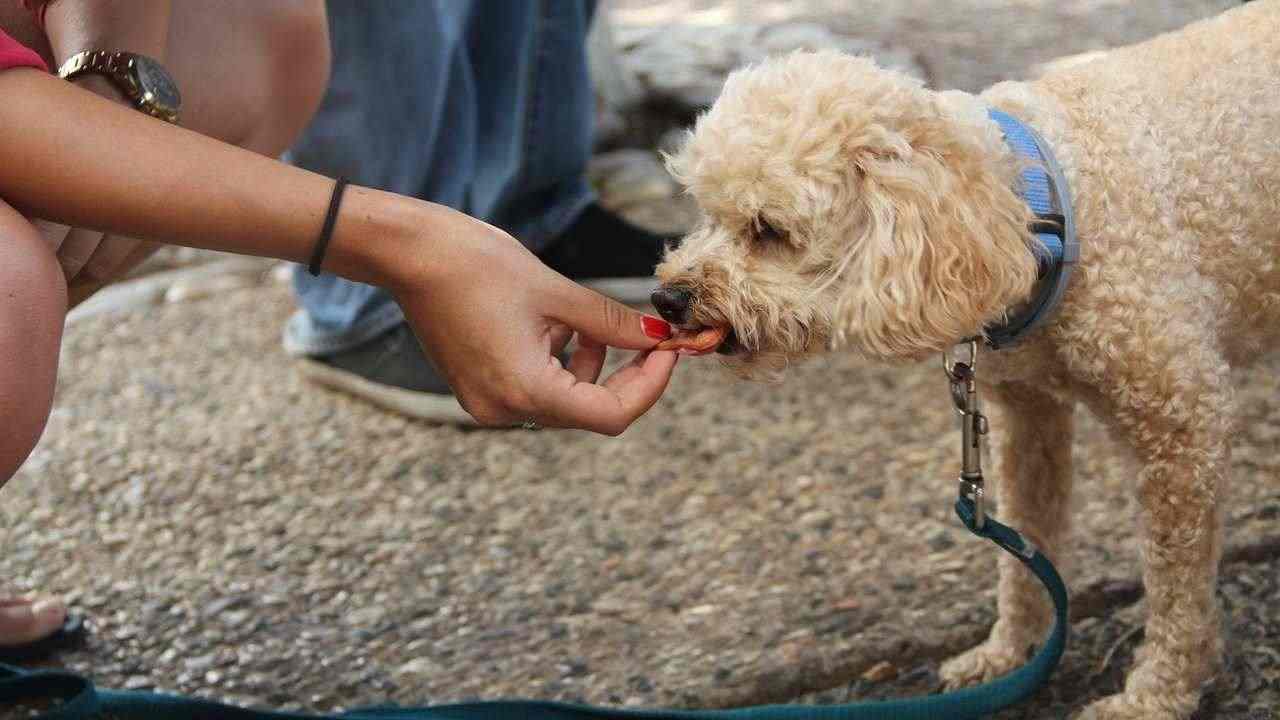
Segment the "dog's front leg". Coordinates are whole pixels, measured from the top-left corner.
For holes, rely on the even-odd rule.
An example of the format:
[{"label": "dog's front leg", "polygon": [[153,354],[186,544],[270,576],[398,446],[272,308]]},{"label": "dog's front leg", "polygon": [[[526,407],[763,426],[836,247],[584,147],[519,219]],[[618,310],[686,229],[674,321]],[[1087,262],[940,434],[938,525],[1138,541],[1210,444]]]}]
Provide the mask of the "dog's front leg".
[{"label": "dog's front leg", "polygon": [[1148,615],[1144,640],[1122,692],[1089,706],[1081,717],[1090,720],[1183,720],[1190,717],[1198,706],[1202,688],[1216,669],[1223,653],[1215,588],[1222,547],[1222,505],[1226,492],[1234,404],[1224,360],[1210,352],[1195,353],[1203,348],[1188,347],[1186,363],[1151,373],[1145,380],[1156,391],[1145,397],[1132,382],[1117,390],[1112,400],[1116,424],[1125,431],[1144,466],[1138,480],[1137,495],[1142,516],[1141,533]]},{"label": "dog's front leg", "polygon": [[[999,518],[1031,539],[1051,561],[1058,562],[1061,543],[1068,529],[1068,504],[1072,481],[1071,450],[1073,427],[1073,405],[1061,402],[1039,389],[1020,384],[1008,384],[993,388],[1003,416],[993,423],[994,430],[1002,439],[1002,447],[994,478]],[[1014,558],[1002,553],[999,570],[998,601],[999,617],[986,642],[944,663],[940,674],[949,687],[968,686],[1005,674],[1025,662],[1032,647],[1041,641],[1052,619],[1052,608],[1033,574]]]}]

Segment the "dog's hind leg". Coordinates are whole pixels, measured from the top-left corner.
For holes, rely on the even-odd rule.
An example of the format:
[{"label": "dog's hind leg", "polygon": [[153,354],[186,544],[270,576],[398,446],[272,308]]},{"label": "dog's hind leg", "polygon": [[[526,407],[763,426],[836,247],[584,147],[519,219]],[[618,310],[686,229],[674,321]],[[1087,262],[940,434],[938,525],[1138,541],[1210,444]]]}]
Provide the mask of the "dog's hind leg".
[{"label": "dog's hind leg", "polygon": [[[1002,416],[993,420],[993,431],[1002,437],[1001,452],[993,475],[997,500],[997,514],[1001,521],[1021,531],[1039,547],[1051,561],[1059,561],[1059,549],[1068,529],[1068,505],[1072,482],[1071,447],[1073,428],[1073,405],[1061,402],[1042,390],[1029,385],[1009,384],[993,388]],[[940,674],[949,687],[972,685],[1002,675],[1024,663],[1032,647],[1041,642],[1052,620],[1052,607],[1035,577],[1014,558],[1003,553],[1000,560],[998,594],[999,617],[986,642],[944,663]]]}]

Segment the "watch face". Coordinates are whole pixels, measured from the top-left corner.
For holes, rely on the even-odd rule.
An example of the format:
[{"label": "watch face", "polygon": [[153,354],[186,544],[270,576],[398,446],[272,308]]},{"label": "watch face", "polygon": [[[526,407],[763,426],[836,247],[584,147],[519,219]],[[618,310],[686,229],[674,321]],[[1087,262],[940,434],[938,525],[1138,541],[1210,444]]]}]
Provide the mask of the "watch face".
[{"label": "watch face", "polygon": [[153,103],[168,111],[176,113],[181,105],[181,96],[176,86],[168,74],[158,63],[151,59],[143,56],[134,56],[134,63],[136,74],[143,96]]}]

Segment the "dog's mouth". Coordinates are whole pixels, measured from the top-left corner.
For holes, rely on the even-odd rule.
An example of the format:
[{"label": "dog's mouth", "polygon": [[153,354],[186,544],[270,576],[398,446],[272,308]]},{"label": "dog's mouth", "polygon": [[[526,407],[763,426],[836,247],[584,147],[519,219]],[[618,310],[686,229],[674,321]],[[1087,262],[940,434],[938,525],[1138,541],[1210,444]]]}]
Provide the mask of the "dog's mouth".
[{"label": "dog's mouth", "polygon": [[703,355],[715,352],[722,354],[731,354],[739,350],[740,346],[732,327],[725,325],[677,327],[674,336],[656,346],[660,350],[675,350],[692,355]]},{"label": "dog's mouth", "polygon": [[735,331],[730,327],[725,337],[715,349],[716,353],[724,355],[731,355],[740,353],[744,350],[736,335]]}]

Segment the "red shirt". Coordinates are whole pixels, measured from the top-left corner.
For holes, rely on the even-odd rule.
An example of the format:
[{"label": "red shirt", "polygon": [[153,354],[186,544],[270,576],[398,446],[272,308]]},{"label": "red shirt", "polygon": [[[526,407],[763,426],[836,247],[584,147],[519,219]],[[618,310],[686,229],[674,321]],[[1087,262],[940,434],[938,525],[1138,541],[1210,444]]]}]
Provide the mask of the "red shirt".
[{"label": "red shirt", "polygon": [[47,71],[47,67],[38,54],[15,40],[2,30],[0,30],[0,71],[16,67],[31,67]]}]

